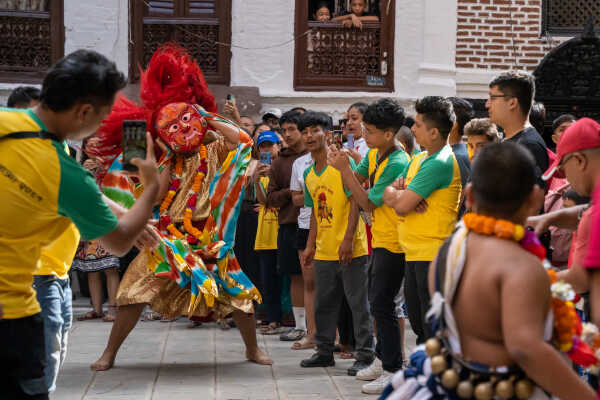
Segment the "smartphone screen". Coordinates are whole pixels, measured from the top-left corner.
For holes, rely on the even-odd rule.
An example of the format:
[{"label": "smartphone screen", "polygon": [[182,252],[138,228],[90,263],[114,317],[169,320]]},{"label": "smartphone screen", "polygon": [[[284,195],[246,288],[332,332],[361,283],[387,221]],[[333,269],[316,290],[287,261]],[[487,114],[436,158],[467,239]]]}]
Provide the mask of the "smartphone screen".
[{"label": "smartphone screen", "polygon": [[354,149],[354,136],[352,133],[348,133],[347,136],[347,148],[352,149]]},{"label": "smartphone screen", "polygon": [[130,120],[128,121],[123,121],[122,129],[123,133],[122,141],[123,155],[123,169],[130,171],[136,171],[137,167],[129,162],[134,158],[138,158],[145,159],[146,155],[146,121],[142,120]]},{"label": "smartphone screen", "polygon": [[261,152],[260,155],[260,162],[265,164],[270,165],[271,163],[271,153],[269,152]]},{"label": "smartphone screen", "polygon": [[333,131],[333,144],[339,149],[343,148],[342,147],[343,139],[342,135],[342,131]]},{"label": "smartphone screen", "polygon": [[228,94],[227,96],[227,100],[230,101],[235,102],[235,98],[232,94]]}]

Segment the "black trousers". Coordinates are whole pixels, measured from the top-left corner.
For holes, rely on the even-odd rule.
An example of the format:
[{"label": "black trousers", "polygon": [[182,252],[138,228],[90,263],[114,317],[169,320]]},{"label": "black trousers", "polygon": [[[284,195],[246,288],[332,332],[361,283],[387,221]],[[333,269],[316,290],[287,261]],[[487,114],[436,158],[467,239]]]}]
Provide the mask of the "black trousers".
[{"label": "black trousers", "polygon": [[47,400],[48,396],[44,373],[46,361],[43,321],[40,313],[31,316],[15,319],[6,319],[0,320],[0,366],[0,399],[13,400],[29,399],[34,400]]},{"label": "black trousers", "polygon": [[276,322],[281,322],[282,313],[281,298],[281,276],[278,270],[277,263],[277,250],[262,250],[257,251],[259,259],[261,279],[263,286],[262,294],[264,307],[266,308],[267,320],[269,323]]},{"label": "black trousers", "polygon": [[401,286],[405,271],[405,257],[403,253],[394,253],[382,248],[374,248],[372,254],[372,262],[370,274],[370,285],[369,296],[371,311],[375,321],[377,333],[376,356],[382,361],[383,369],[388,372],[395,372],[402,368],[401,340],[398,322],[396,317],[394,300]]},{"label": "black trousers", "polygon": [[258,255],[254,248],[255,241],[258,223],[258,213],[252,210],[245,200],[244,200],[240,213],[237,224],[234,248],[234,252],[243,271],[262,294],[264,289],[262,284],[259,264]]},{"label": "black trousers", "polygon": [[428,286],[428,281],[429,261],[408,261],[406,264],[406,279],[404,288],[405,298],[410,323],[413,330],[417,336],[417,344],[424,343],[430,335],[429,327],[426,321],[425,316],[428,310],[430,302],[430,298]]}]

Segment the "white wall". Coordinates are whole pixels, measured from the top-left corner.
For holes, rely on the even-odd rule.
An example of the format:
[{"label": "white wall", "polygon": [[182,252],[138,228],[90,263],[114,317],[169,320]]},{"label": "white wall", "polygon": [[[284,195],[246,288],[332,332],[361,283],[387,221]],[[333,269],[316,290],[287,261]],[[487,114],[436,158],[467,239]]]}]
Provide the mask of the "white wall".
[{"label": "white wall", "polygon": [[118,68],[127,75],[129,65],[128,58],[128,43],[129,31],[128,0],[68,0],[64,2],[65,42],[65,55],[77,49],[92,49],[101,53],[116,62]]},{"label": "white wall", "polygon": [[[396,0],[395,25],[394,73],[395,93],[347,92],[296,92],[293,88],[294,60],[294,42],[273,49],[255,50],[232,47],[232,66],[231,85],[258,87],[263,100],[263,107],[277,106],[283,108],[293,105],[312,106],[339,116],[352,101],[385,96],[399,97],[408,104],[417,97],[433,94],[452,95],[456,94],[455,71],[456,17],[456,0]],[[293,0],[280,1],[264,0],[233,0],[232,45],[253,48],[271,46],[291,40],[294,36],[295,4]]]}]

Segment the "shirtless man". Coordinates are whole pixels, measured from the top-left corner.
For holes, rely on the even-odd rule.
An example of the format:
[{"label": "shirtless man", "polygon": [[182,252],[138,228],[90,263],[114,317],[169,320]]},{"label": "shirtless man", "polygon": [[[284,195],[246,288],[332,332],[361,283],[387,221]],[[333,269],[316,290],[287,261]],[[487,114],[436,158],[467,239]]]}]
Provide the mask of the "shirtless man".
[{"label": "shirtless man", "polygon": [[[474,363],[497,367],[520,368],[527,377],[538,385],[529,392],[528,398],[535,399],[549,398],[541,389],[563,399],[594,399],[595,395],[591,387],[578,378],[564,358],[544,337],[546,320],[550,311],[551,296],[548,277],[539,259],[525,250],[514,240],[479,234],[461,225],[440,250],[429,271],[429,285],[433,300],[431,314],[445,323],[449,348],[464,360],[469,360],[469,371],[476,367]],[[476,213],[522,225],[529,215],[536,213],[542,191],[536,184],[534,160],[526,150],[512,143],[490,144],[481,150],[473,165],[472,182],[466,190],[467,203]],[[407,373],[404,379],[395,379],[397,388],[411,380]],[[446,268],[446,272],[436,286],[436,271]],[[466,376],[457,367],[458,375],[453,386]],[[492,382],[487,388],[493,393],[499,387]],[[442,381],[436,377],[439,387],[449,393]],[[462,254],[465,260],[462,266],[457,260]],[[484,388],[476,381],[475,392]],[[446,367],[442,368],[439,376],[445,376]],[[446,304],[442,310],[442,300]]]}]

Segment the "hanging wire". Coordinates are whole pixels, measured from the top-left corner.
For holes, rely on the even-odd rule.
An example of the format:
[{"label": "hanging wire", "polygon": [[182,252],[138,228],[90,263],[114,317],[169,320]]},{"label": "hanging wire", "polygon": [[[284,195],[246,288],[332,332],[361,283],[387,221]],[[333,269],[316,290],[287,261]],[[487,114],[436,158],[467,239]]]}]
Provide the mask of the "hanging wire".
[{"label": "hanging wire", "polygon": [[[227,43],[214,40],[202,35],[195,32],[190,31],[181,26],[182,25],[174,24],[175,28],[186,34],[196,37],[204,41],[221,46],[246,50],[264,50],[282,47],[286,46],[291,43],[296,41],[312,32],[312,29],[309,29],[303,33],[287,41],[280,43],[272,45],[260,47],[250,47],[235,45],[231,43]],[[150,8],[151,6],[147,0],[141,0],[146,6]]]}]

